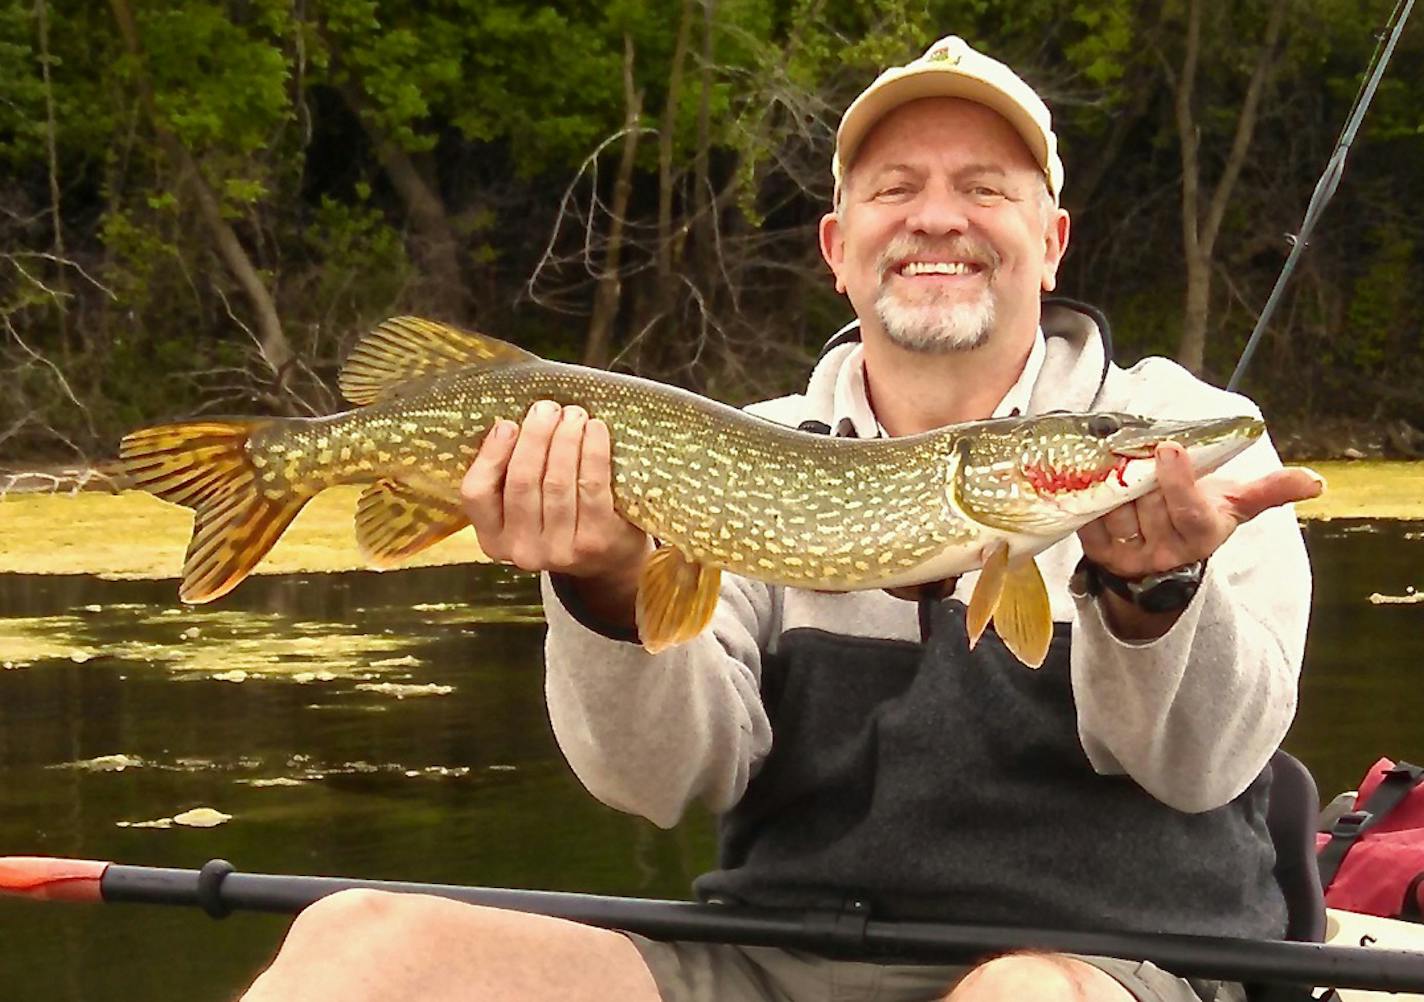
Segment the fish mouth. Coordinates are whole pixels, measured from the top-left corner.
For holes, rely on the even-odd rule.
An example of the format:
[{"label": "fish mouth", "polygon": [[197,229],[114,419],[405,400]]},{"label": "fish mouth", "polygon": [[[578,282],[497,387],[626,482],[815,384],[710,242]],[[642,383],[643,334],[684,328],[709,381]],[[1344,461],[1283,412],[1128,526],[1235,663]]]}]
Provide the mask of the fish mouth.
[{"label": "fish mouth", "polygon": [[1190,452],[1213,451],[1213,447],[1243,446],[1259,437],[1266,427],[1261,419],[1249,416],[1233,416],[1203,421],[1186,420],[1171,422],[1156,421],[1148,428],[1124,428],[1109,447],[1110,454],[1123,460],[1137,460],[1154,458],[1157,447],[1165,442],[1174,442]]}]

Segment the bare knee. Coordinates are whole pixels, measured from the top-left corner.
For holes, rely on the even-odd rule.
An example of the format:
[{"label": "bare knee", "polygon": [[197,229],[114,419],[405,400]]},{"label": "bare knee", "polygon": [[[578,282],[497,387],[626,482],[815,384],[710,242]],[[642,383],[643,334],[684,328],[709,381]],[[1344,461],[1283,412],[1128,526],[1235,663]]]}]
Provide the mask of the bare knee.
[{"label": "bare knee", "polygon": [[248,1002],[306,1002],[310,1000],[471,999],[493,1000],[558,998],[567,1002],[608,999],[655,1000],[658,995],[641,957],[626,936],[561,920],[417,895],[355,890],[332,895],[309,906],[294,922],[275,961],[243,998]]},{"label": "bare knee", "polygon": [[353,940],[369,938],[377,942],[385,942],[419,920],[419,900],[413,896],[365,889],[343,890],[317,900],[298,914],[289,929],[283,949],[287,951],[317,949],[327,952],[333,945],[351,945]]},{"label": "bare knee", "polygon": [[945,1002],[1014,1002],[1021,999],[1034,999],[1040,1002],[1132,1002],[1133,997],[1120,983],[1098,968],[1084,961],[1060,954],[1038,953],[1017,953],[994,958],[969,971],[945,998]]}]

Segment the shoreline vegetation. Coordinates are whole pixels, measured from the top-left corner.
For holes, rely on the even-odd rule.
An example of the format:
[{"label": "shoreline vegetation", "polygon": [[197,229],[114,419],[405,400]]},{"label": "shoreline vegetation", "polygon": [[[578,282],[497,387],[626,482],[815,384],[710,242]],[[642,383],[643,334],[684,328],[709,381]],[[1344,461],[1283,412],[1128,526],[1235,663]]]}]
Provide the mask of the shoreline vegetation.
[{"label": "shoreline vegetation", "polygon": [[[47,574],[92,574],[103,578],[176,579],[191,530],[190,511],[137,492],[82,491],[73,493],[18,493],[0,496],[0,573]],[[1424,461],[1326,461],[1309,464],[1328,480],[1324,496],[1296,507],[1301,519],[1424,520]],[[256,570],[258,574],[321,573],[368,569],[355,545],[353,519],[360,486],[333,488],[313,499]],[[409,567],[473,562],[482,558],[472,532],[467,529],[409,560]]]}]

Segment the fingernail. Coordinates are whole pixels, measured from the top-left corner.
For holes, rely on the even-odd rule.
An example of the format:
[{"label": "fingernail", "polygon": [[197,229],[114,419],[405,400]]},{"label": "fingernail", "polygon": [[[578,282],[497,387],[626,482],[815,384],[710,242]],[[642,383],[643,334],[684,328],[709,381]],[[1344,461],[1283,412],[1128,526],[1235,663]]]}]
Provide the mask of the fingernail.
[{"label": "fingernail", "polygon": [[496,440],[505,440],[512,436],[515,426],[513,422],[503,419],[499,419],[495,423],[490,432],[490,436]]},{"label": "fingernail", "polygon": [[547,400],[539,400],[530,409],[529,413],[531,417],[544,418],[552,417],[558,413],[560,409],[559,405],[553,401]]},{"label": "fingernail", "polygon": [[1324,492],[1327,487],[1327,482],[1323,475],[1312,469],[1307,467],[1301,467],[1304,471],[1318,486],[1318,490],[1315,496],[1319,496]]},{"label": "fingernail", "polygon": [[570,405],[563,408],[563,419],[570,421],[580,423],[586,420],[587,414],[584,409],[576,405]]}]

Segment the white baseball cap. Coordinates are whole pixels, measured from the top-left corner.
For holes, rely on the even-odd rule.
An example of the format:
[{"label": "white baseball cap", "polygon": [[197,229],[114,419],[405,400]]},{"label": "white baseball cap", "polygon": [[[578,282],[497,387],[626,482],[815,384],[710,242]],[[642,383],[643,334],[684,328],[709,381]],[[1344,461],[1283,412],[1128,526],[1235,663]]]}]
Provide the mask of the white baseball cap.
[{"label": "white baseball cap", "polygon": [[984,105],[1002,116],[1016,129],[1043,170],[1055,204],[1060,197],[1063,180],[1063,166],[1058,153],[1049,110],[1034,90],[1006,65],[975,50],[957,36],[947,36],[934,43],[923,55],[904,65],[886,69],[849,105],[839,125],[832,168],[837,201],[846,166],[853,161],[860,145],[877,122],[898,106],[925,97],[958,97]]}]

